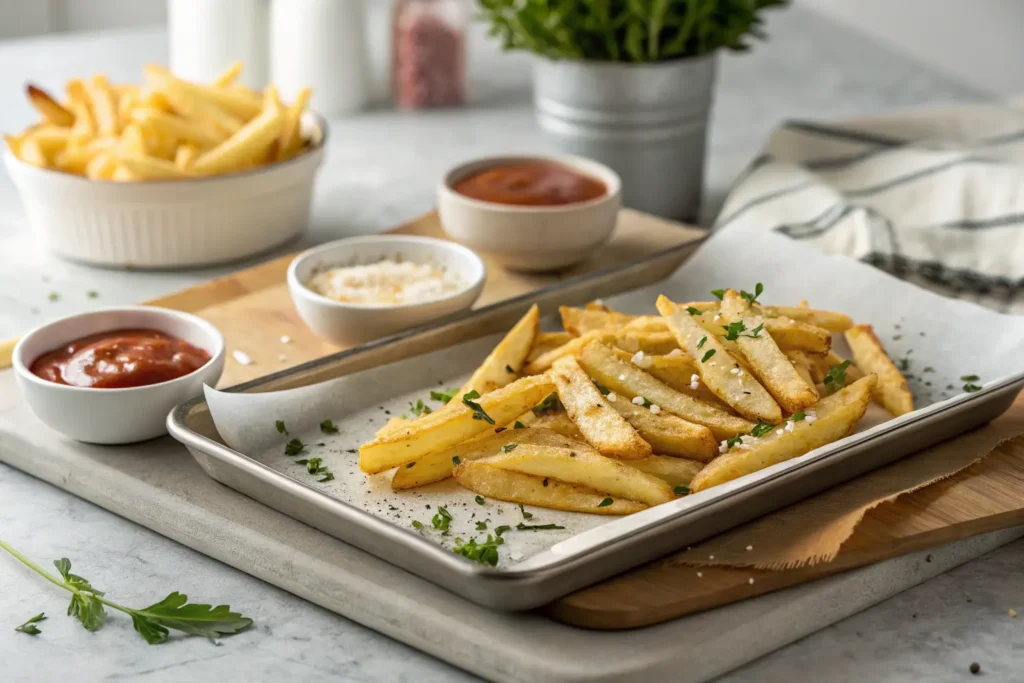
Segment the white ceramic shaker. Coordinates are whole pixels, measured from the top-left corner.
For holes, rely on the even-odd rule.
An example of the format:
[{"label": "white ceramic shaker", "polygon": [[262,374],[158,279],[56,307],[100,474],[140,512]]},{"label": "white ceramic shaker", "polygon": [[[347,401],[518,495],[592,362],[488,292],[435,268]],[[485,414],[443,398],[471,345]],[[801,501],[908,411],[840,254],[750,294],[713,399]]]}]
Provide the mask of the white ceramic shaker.
[{"label": "white ceramic shaker", "polygon": [[168,21],[171,71],[184,79],[209,82],[235,61],[240,60],[246,64],[239,81],[250,87],[261,90],[266,84],[268,76],[267,20],[268,16],[268,0],[168,0]]},{"label": "white ceramic shaker", "polygon": [[313,90],[311,108],[327,116],[346,114],[364,108],[369,100],[369,84],[364,0],[270,0],[270,45],[271,81],[276,84],[284,101],[290,101],[302,87],[310,86]]}]

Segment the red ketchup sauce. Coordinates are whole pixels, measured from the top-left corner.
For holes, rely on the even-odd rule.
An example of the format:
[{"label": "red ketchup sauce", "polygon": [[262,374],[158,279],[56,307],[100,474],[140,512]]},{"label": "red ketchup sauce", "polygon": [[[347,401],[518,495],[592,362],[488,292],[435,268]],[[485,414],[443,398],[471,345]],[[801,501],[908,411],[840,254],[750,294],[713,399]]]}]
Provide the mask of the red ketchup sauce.
[{"label": "red ketchup sauce", "polygon": [[607,193],[607,188],[603,182],[556,163],[537,161],[528,161],[498,165],[470,175],[456,182],[453,189],[460,194],[478,200],[501,204],[527,206],[556,206],[584,202],[599,198]]},{"label": "red ketchup sauce", "polygon": [[95,334],[75,340],[61,347],[45,353],[33,362],[30,369],[36,376],[55,383],[85,388],[123,388],[145,386],[172,380],[189,374],[206,364],[211,358],[209,353],[184,341],[154,330],[142,329],[124,329]]}]

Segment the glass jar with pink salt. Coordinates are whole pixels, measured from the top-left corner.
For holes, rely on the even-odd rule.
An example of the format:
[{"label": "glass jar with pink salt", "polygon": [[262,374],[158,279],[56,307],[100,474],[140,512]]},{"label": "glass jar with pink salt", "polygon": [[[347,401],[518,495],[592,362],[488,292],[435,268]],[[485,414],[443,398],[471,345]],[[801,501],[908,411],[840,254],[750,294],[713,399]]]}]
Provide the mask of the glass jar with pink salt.
[{"label": "glass jar with pink salt", "polygon": [[392,84],[395,102],[401,108],[413,109],[460,106],[465,102],[466,66],[466,34],[469,16],[462,0],[397,0],[394,8],[393,27]]}]

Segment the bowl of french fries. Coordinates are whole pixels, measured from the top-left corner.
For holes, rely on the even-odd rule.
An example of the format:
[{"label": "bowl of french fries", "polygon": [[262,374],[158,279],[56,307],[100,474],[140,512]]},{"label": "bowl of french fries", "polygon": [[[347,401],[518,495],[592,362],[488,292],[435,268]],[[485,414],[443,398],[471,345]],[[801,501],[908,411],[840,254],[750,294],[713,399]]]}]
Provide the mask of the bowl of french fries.
[{"label": "bowl of french fries", "polygon": [[[895,418],[915,409],[907,381],[886,353],[870,325],[856,323],[846,314],[798,306],[776,306],[760,304],[761,284],[752,292],[716,289],[714,301],[676,302],[660,295],[655,304],[660,315],[626,315],[596,302],[584,308],[560,307],[564,332],[541,332],[539,311],[535,305],[508,333],[444,407],[411,419],[395,417],[359,449],[359,468],[368,475],[389,473],[393,490],[405,491],[452,479],[478,496],[560,510],[601,515],[626,515],[744,477],[834,443],[856,431],[871,402]],[[852,358],[845,359],[832,348],[834,336],[849,347]]]},{"label": "bowl of french fries", "polygon": [[273,84],[258,93],[237,82],[243,64],[235,63],[211,83],[188,82],[157,65],[146,65],[142,84],[113,84],[102,74],[66,82],[62,99],[33,84],[27,87],[27,96],[41,120],[19,133],[6,136],[5,165],[21,197],[32,227],[50,250],[68,259],[103,266],[147,268],[192,267],[229,262],[264,252],[299,235],[308,223],[316,174],[322,162],[327,129],[323,118],[306,109],[312,92],[305,88],[290,102],[283,102]]}]

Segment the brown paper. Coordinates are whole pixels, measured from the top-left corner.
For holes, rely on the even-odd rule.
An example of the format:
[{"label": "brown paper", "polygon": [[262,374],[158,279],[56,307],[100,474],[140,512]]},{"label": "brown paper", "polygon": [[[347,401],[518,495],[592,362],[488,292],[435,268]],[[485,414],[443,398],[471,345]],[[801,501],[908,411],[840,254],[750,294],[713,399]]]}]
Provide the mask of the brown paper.
[{"label": "brown paper", "polygon": [[904,459],[896,463],[701,543],[670,559],[670,563],[684,565],[750,567],[769,570],[782,570],[832,561],[868,511],[881,504],[954,475],[981,459],[1003,442],[1024,433],[1024,399],[1020,399],[1005,414],[988,425]]}]

